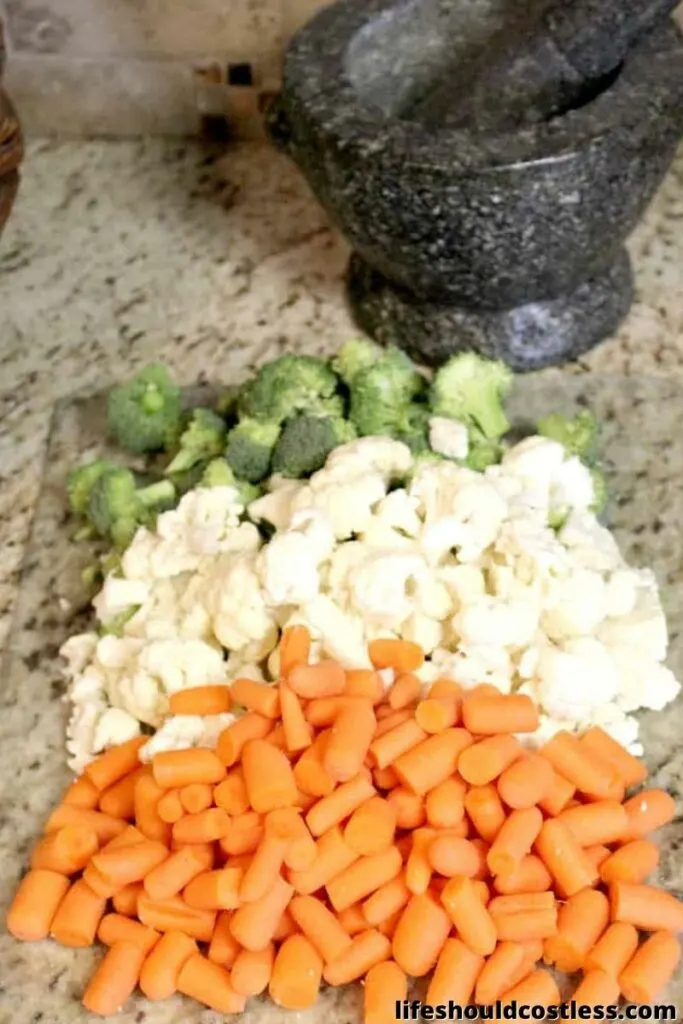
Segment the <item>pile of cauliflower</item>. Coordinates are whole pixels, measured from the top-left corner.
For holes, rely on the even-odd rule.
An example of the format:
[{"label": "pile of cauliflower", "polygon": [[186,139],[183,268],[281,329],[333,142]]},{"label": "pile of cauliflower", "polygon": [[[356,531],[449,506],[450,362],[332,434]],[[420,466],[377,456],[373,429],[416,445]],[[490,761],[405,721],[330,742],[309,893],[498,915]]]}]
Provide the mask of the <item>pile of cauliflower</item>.
[{"label": "pile of cauliflower", "polygon": [[[70,766],[77,772],[99,751],[144,732],[150,733],[143,759],[161,750],[211,744],[234,716],[168,716],[169,695],[184,688],[231,681],[241,676],[271,681],[278,677],[276,644],[283,626],[306,623],[314,638],[314,658],[333,657],[349,668],[367,667],[367,642],[396,635],[420,643],[428,657],[419,674],[425,684],[447,675],[466,688],[488,681],[504,692],[526,692],[543,712],[535,744],[562,728],[581,729],[596,723],[638,755],[638,708],[664,709],[681,687],[666,665],[667,627],[653,573],[625,563],[612,534],[591,511],[594,497],[592,473],[556,441],[534,435],[508,449],[500,464],[479,473],[450,461],[415,458],[403,443],[384,437],[366,437],[334,449],[323,468],[305,482],[272,478],[268,493],[245,508],[235,487],[198,488],[185,494],[177,508],[159,516],[154,530],[140,528],[123,556],[120,573],[108,577],[93,603],[101,630],[71,637],[64,646],[72,710],[67,743]],[[116,636],[106,625],[124,621]],[[271,540],[265,541],[263,523],[270,524]]]}]

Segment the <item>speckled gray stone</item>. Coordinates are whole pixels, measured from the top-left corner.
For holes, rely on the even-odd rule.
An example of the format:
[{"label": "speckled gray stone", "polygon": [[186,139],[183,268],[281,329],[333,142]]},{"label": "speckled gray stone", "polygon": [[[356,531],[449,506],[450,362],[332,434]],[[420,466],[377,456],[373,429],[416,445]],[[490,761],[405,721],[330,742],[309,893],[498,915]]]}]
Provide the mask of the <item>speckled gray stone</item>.
[{"label": "speckled gray stone", "polygon": [[[563,297],[568,321],[571,295],[584,282],[604,275],[647,205],[670,162],[683,127],[683,61],[679,31],[669,25],[642,42],[628,58],[613,84],[580,109],[512,134],[478,134],[427,123],[415,113],[420,99],[454,66],[471,58],[474,38],[479,49],[504,25],[506,8],[493,0],[448,0],[343,0],[324,10],[294,38],[286,56],[283,89],[270,114],[271,135],[298,163],[320,201],[364,261],[388,283],[434,305],[437,316],[446,304],[467,309],[469,317]],[[584,350],[571,348],[571,324],[563,358]],[[489,343],[504,352],[506,331]],[[484,317],[480,329],[494,331],[495,321]],[[593,339],[599,333],[600,319],[588,327]],[[585,323],[584,303],[576,318]],[[625,297],[616,295],[615,309]],[[383,323],[390,332],[388,312]]]}]

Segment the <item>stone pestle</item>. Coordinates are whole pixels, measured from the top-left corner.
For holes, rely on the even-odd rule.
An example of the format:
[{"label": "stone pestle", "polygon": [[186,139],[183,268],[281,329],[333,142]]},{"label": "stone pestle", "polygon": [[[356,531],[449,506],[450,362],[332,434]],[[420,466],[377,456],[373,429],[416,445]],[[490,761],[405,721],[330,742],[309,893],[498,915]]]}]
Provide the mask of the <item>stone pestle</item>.
[{"label": "stone pestle", "polygon": [[449,128],[483,132],[514,131],[527,125],[550,119],[587,103],[598,93],[618,70],[628,51],[674,10],[680,0],[556,0],[533,25],[511,43],[508,30],[490,43],[465,80],[450,79],[443,81],[411,110],[411,115],[425,122]]}]

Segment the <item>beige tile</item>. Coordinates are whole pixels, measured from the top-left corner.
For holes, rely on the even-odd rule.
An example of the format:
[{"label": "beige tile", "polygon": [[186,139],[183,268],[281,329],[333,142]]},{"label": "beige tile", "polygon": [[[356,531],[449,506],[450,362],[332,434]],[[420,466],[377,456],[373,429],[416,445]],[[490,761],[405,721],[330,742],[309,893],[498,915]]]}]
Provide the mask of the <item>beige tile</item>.
[{"label": "beige tile", "polygon": [[237,60],[270,60],[281,43],[281,0],[4,0],[7,14],[7,32],[15,50],[20,52],[61,54],[85,57],[100,55],[153,56],[161,57],[186,56],[198,57],[219,56]]},{"label": "beige tile", "polygon": [[29,134],[75,136],[90,135],[121,136],[141,134],[176,135],[193,134],[197,128],[195,94],[189,65],[184,62],[127,60],[98,58],[93,60],[14,54],[8,63],[4,83],[16,106],[25,131]]},{"label": "beige tile", "polygon": [[332,0],[282,0],[283,6],[283,29],[285,38],[287,39],[314,16],[316,12],[329,4]]}]

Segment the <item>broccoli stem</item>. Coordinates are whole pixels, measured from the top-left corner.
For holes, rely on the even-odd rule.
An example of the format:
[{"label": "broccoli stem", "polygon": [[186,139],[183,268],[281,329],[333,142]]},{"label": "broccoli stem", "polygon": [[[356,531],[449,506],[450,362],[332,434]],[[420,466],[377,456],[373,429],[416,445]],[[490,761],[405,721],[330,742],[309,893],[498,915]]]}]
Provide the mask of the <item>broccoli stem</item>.
[{"label": "broccoli stem", "polygon": [[139,489],[136,492],[136,496],[145,507],[154,507],[167,502],[173,501],[176,493],[175,488],[172,482],[168,480],[162,480]]},{"label": "broccoli stem", "polygon": [[141,400],[142,407],[145,412],[151,414],[159,412],[164,407],[164,399],[155,384],[148,384]]}]

